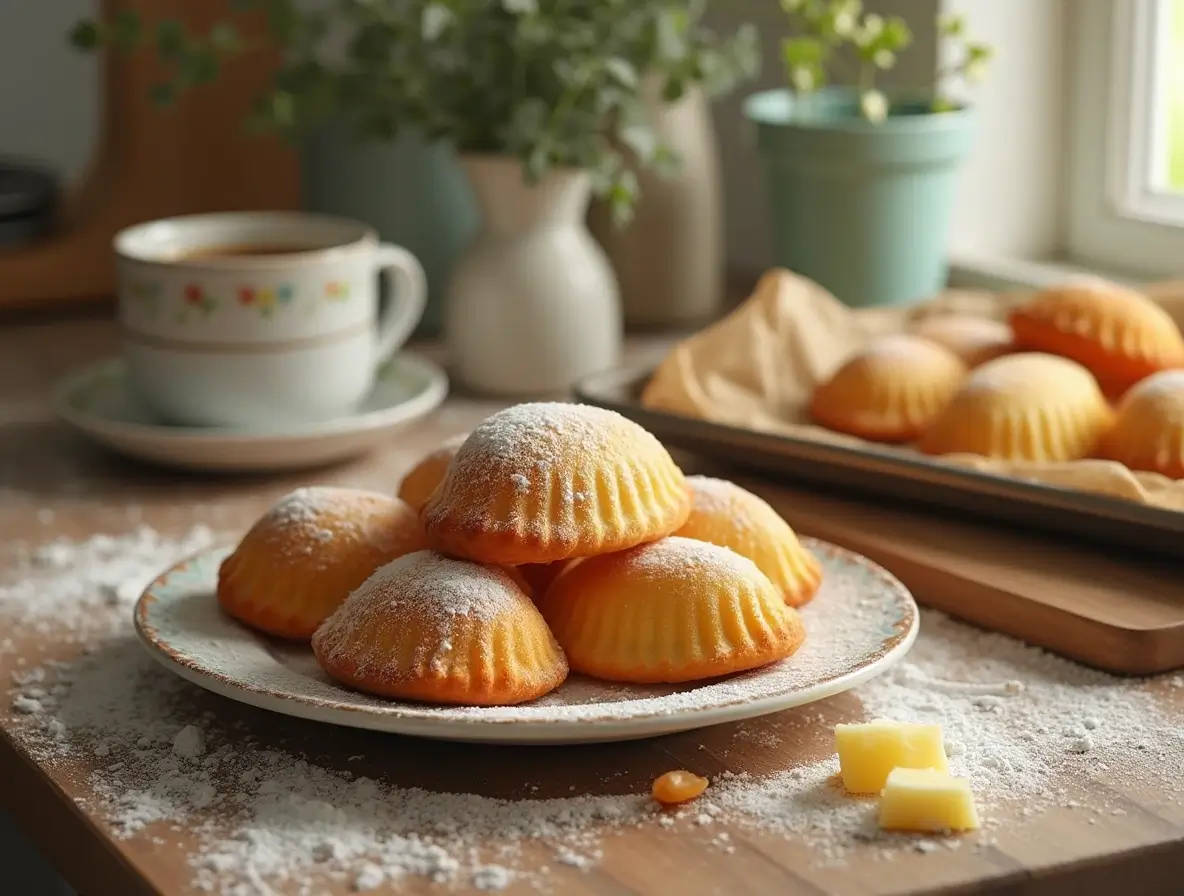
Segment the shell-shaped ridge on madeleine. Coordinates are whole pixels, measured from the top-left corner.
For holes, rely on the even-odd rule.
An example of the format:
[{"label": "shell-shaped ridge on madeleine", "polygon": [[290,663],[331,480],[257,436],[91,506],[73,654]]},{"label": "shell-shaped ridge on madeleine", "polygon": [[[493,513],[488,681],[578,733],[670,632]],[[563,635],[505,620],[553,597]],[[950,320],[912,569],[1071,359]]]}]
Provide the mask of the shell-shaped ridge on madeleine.
[{"label": "shell-shaped ridge on madeleine", "polygon": [[680,526],[689,512],[690,499],[684,476],[660,442],[640,426],[614,412],[586,405],[547,402],[516,405],[490,417],[473,430],[453,459],[443,482],[424,508],[422,518],[431,545],[442,552],[482,562],[516,564],[549,562],[616,551],[668,535]]},{"label": "shell-shaped ridge on madeleine", "polygon": [[564,654],[531,599],[504,569],[446,557],[431,551],[420,551],[398,559],[374,572],[315,633],[311,643],[319,664],[331,678],[357,690],[381,696],[435,703],[470,705],[511,705],[535,699],[556,688],[566,677],[568,669]]},{"label": "shell-shaped ridge on madeleine", "polygon": [[811,402],[811,416],[820,424],[830,429],[874,441],[895,442],[912,441],[952,398],[966,377],[967,367],[951,350],[918,336],[895,334],[874,340],[843,363],[831,377],[815,389]]},{"label": "shell-shaped ridge on madeleine", "polygon": [[1022,353],[998,358],[974,370],[960,392],[923,435],[917,447],[931,455],[964,453],[1015,461],[1057,462],[1082,459],[1092,454],[1113,422],[1113,414],[1092,374],[1081,365],[1069,359],[1041,353]]},{"label": "shell-shaped ridge on madeleine", "polygon": [[339,604],[378,567],[402,555],[425,548],[425,540],[416,512],[399,498],[359,489],[323,486],[297,488],[273,505],[250,529],[220,566],[217,587],[218,602],[229,615],[252,627],[280,637],[306,641]]},{"label": "shell-shaped ridge on madeleine", "polygon": [[1057,354],[1073,359],[1091,370],[1109,394],[1119,394],[1135,382],[1162,369],[1184,366],[1184,337],[1168,313],[1148,297],[1124,287],[1098,280],[1088,280],[1055,287],[1041,291],[1011,313],[1010,324],[1018,344],[1026,349]]},{"label": "shell-shaped ridge on madeleine", "polygon": [[1158,473],[1173,479],[1184,479],[1184,370],[1168,370],[1150,376],[1131,388],[1119,404],[1114,427],[1104,439],[1101,454],[1106,458],[1120,462],[1130,469]]},{"label": "shell-shaped ridge on madeleine", "polygon": [[448,438],[427,454],[420,458],[401,480],[397,496],[406,501],[418,514],[427,503],[431,495],[443,480],[451,461],[469,434],[462,433]]},{"label": "shell-shaped ridge on madeleine", "polygon": [[686,478],[692,490],[692,510],[686,522],[675,534],[679,536],[712,543],[729,549],[753,562],[780,591],[789,606],[801,606],[814,596],[822,581],[822,564],[800,541],[791,526],[763,499],[733,483],[712,477],[695,475]]},{"label": "shell-shaped ridge on madeleine", "polygon": [[563,572],[538,604],[566,653],[572,669],[598,678],[635,683],[675,683],[715,677],[756,668],[786,658],[798,649],[806,636],[800,617],[753,562],[730,550],[710,543],[674,536],[617,553],[584,559]]}]

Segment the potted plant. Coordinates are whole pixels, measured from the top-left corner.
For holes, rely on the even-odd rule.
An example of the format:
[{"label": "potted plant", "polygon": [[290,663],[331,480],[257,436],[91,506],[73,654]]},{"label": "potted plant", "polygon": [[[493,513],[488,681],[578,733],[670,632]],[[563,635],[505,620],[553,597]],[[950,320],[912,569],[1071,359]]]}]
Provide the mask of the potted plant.
[{"label": "potted plant", "polygon": [[[749,28],[722,42],[701,24],[704,0],[342,0],[334,7],[309,10],[291,0],[237,0],[236,8],[264,10],[288,55],[273,84],[259,96],[251,124],[298,136],[332,115],[347,116],[360,137],[392,138],[412,127],[429,140],[444,140],[458,151],[482,214],[479,232],[452,270],[445,312],[445,331],[456,375],[469,386],[505,395],[563,391],[579,376],[617,363],[621,340],[621,315],[613,272],[583,221],[592,194],[606,198],[619,222],[627,221],[638,196],[636,166],[660,169],[678,164],[677,156],[656,136],[642,96],[642,79],[658,78],[668,99],[725,68],[747,65],[756,43]],[[160,101],[170,102],[180,90],[210,80],[226,58],[245,51],[229,21],[198,35],[169,20],[149,29],[125,22],[80,24],[74,31],[75,44],[86,47],[150,37],[174,78],[158,87]]]},{"label": "potted plant", "polygon": [[[877,75],[891,68],[913,39],[905,20],[866,12],[859,0],[780,0],[794,32],[782,41],[782,57],[791,87],[759,93],[745,100],[745,115],[756,124],[757,146],[767,169],[777,263],[810,278],[851,306],[891,305],[921,299],[943,288],[946,276],[946,238],[952,209],[956,171],[972,143],[974,111],[965,101],[953,98],[950,82],[978,80],[992,55],[991,47],[967,39],[965,20],[958,16],[939,18],[938,33],[953,44],[954,62],[939,71],[935,88],[887,93],[877,87]],[[831,72],[846,74],[852,86],[828,86]]]}]

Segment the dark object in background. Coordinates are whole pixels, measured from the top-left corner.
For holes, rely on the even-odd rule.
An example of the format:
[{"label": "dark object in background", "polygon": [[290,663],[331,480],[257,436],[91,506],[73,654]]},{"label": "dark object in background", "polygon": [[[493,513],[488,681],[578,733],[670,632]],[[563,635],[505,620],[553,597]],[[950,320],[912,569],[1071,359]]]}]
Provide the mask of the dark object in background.
[{"label": "dark object in background", "polygon": [[59,178],[54,172],[30,162],[12,159],[0,159],[0,249],[18,246],[35,241],[49,232],[55,220],[59,194]]}]

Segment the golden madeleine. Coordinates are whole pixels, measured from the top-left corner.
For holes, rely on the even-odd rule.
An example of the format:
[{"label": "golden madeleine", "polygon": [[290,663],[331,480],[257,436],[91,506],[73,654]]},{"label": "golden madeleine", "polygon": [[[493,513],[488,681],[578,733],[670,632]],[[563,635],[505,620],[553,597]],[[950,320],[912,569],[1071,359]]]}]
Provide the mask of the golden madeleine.
[{"label": "golden madeleine", "polygon": [[502,568],[453,559],[428,550],[407,555],[381,568],[365,581],[316,632],[311,642],[318,663],[331,678],[354,689],[379,696],[445,704],[478,705],[511,705],[533,700],[558,687],[566,678],[568,667],[562,651],[533,603],[515,580]]},{"label": "golden madeleine", "polygon": [[944,347],[954,353],[971,369],[986,362],[1016,350],[1013,334],[1010,327],[1004,322],[965,314],[948,313],[929,315],[911,326],[912,333]]},{"label": "golden madeleine", "polygon": [[1158,372],[1141,381],[1127,392],[1118,407],[1115,425],[1102,441],[1100,456],[1120,462],[1130,469],[1158,473],[1173,479],[1184,479],[1184,369]]},{"label": "golden madeleine", "polygon": [[488,418],[471,433],[455,455],[444,480],[423,509],[422,518],[430,544],[441,552],[482,562],[504,564],[546,563],[620,550],[670,534],[684,522],[691,506],[684,476],[660,442],[640,426],[611,411],[585,405],[562,403],[530,403],[511,407]]},{"label": "golden madeleine", "polygon": [[305,487],[288,494],[259,519],[220,566],[217,587],[217,600],[228,615],[271,635],[305,641],[347,596],[380,566],[400,556],[424,548],[425,541],[417,515],[403,500],[359,489],[330,487]]},{"label": "golden madeleine", "polygon": [[813,597],[822,581],[822,566],[818,559],[802,545],[793,529],[769,504],[756,495],[728,481],[704,476],[690,476],[686,479],[692,490],[692,510],[686,522],[675,534],[679,536],[712,543],[727,548],[751,560],[779,590],[788,604],[795,607],[803,605]]},{"label": "golden madeleine", "polygon": [[874,340],[847,360],[830,378],[815,389],[810,404],[810,413],[815,422],[829,429],[877,442],[911,442],[943,410],[966,378],[967,366],[950,350],[920,337],[906,334],[895,334]]},{"label": "golden madeleine", "polygon": [[1014,461],[1070,461],[1089,457],[1113,422],[1113,413],[1092,374],[1080,364],[1066,358],[1040,353],[1018,353],[990,361],[972,372],[964,387],[920,439],[918,448],[929,455],[965,453]]},{"label": "golden madeleine", "polygon": [[417,513],[421,511],[434,491],[443,480],[453,458],[469,434],[461,433],[447,439],[417,462],[402,479],[397,495],[409,504]]},{"label": "golden madeleine", "polygon": [[1042,291],[1010,314],[1010,322],[1017,344],[1024,349],[1055,354],[1077,361],[1092,372],[1108,396],[1118,398],[1133,384],[1161,370],[1184,367],[1184,337],[1168,313],[1149,298],[1133,290],[1100,280],[1090,280],[1063,285]]},{"label": "golden madeleine", "polygon": [[641,683],[675,683],[709,678],[756,668],[788,657],[800,647],[806,634],[799,615],[753,562],[728,549],[710,543],[674,536],[618,553],[583,559],[558,577],[537,603],[575,671],[607,680]]}]

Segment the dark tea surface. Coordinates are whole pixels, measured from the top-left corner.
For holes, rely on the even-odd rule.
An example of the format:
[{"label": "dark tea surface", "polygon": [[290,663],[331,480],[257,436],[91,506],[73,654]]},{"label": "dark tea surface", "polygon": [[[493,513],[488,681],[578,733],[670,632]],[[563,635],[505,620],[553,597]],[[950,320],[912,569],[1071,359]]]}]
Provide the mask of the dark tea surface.
[{"label": "dark tea surface", "polygon": [[174,260],[182,261],[189,260],[206,260],[239,257],[285,255],[302,253],[327,248],[322,245],[293,244],[243,243],[202,246],[177,251],[173,256]]}]

